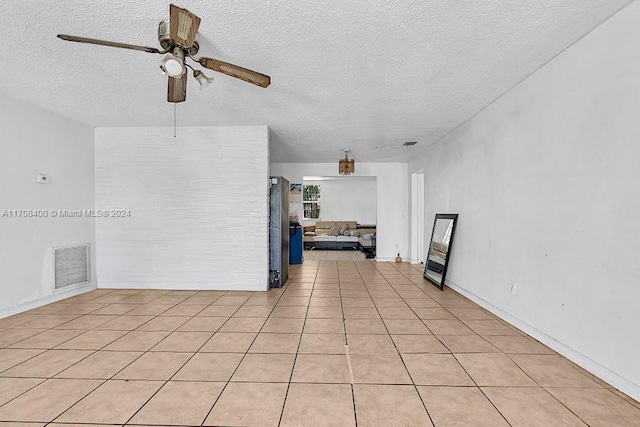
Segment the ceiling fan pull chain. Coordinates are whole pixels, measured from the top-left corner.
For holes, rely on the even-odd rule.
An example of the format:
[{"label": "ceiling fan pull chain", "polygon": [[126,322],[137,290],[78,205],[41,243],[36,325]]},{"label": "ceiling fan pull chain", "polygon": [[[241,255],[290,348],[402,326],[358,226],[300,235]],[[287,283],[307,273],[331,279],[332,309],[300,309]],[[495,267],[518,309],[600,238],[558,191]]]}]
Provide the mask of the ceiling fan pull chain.
[{"label": "ceiling fan pull chain", "polygon": [[174,138],[176,138],[176,105],[178,104],[174,103],[173,102],[174,110]]}]

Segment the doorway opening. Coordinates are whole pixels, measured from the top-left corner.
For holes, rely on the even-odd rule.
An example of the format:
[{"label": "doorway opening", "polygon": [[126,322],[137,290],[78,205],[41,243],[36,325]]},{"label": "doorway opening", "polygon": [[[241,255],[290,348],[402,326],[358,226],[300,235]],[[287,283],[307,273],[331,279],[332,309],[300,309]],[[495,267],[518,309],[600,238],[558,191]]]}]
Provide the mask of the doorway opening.
[{"label": "doorway opening", "polygon": [[301,217],[304,233],[305,259],[349,260],[353,261],[357,260],[374,259],[376,255],[377,219],[377,178],[373,176],[303,176],[302,195],[296,208],[292,202],[292,209],[302,213]]}]

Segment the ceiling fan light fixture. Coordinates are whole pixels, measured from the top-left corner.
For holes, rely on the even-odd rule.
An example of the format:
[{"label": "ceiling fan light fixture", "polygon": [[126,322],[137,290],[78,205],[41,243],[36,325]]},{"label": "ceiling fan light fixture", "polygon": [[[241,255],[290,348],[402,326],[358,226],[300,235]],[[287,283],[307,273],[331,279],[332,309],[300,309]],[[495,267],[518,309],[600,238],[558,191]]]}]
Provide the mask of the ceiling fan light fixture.
[{"label": "ceiling fan light fixture", "polygon": [[168,53],[165,57],[162,62],[161,69],[168,75],[175,78],[180,77],[186,72],[186,68],[184,64],[183,53],[181,56],[179,49],[176,49],[175,53]]},{"label": "ceiling fan light fixture", "polygon": [[349,159],[348,156],[350,150],[346,149],[345,150],[345,157],[339,160],[339,174],[342,175],[350,175],[354,173],[355,171],[355,163],[354,159]]},{"label": "ceiling fan light fixture", "polygon": [[195,58],[199,51],[200,46],[197,40],[198,32],[201,22],[201,18],[186,9],[170,4],[169,9],[169,19],[161,21],[158,27],[158,41],[163,50],[151,47],[63,34],[56,35],[60,40],[139,51],[155,54],[165,55],[158,65],[161,71],[167,78],[167,101],[171,103],[177,103],[186,101],[188,73],[187,67],[194,71],[193,75],[200,85],[201,90],[205,88],[214,80],[205,75],[200,71],[196,71],[185,59],[189,59],[200,64],[203,68],[212,70],[253,84],[263,88],[269,87],[271,80],[269,76],[229,63],[212,58],[205,57]]},{"label": "ceiling fan light fixture", "polygon": [[208,87],[210,83],[212,83],[214,79],[214,78],[207,77],[202,71],[198,70],[194,70],[193,75],[200,85],[200,89],[202,90]]}]

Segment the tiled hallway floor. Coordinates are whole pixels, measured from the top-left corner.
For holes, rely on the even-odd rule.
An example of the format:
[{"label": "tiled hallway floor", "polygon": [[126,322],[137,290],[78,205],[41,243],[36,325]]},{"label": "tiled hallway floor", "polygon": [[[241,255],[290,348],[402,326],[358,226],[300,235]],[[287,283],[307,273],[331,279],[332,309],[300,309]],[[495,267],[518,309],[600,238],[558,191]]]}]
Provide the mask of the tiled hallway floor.
[{"label": "tiled hallway floor", "polygon": [[362,251],[350,249],[337,250],[327,249],[315,249],[311,250],[304,250],[303,255],[305,261],[326,261],[324,260],[333,261],[363,261],[367,260],[365,255]]},{"label": "tiled hallway floor", "polygon": [[203,291],[97,290],[0,321],[0,421],[41,425],[48,423],[165,425],[246,426],[431,426],[640,426],[640,405],[539,343],[449,290],[442,292],[423,281],[419,268],[403,264],[306,260],[302,266],[292,266],[291,280],[285,288],[264,293]]}]

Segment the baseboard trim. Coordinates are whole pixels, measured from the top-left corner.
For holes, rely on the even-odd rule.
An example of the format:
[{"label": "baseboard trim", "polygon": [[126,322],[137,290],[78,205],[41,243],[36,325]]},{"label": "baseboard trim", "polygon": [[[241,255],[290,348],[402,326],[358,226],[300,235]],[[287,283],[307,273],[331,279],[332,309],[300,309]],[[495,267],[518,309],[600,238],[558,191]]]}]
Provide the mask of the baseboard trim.
[{"label": "baseboard trim", "polygon": [[631,382],[625,378],[560,342],[543,332],[525,322],[506,312],[496,306],[461,287],[447,280],[445,285],[457,292],[539,341],[604,381],[636,400],[640,401],[640,385]]},{"label": "baseboard trim", "polygon": [[23,303],[17,306],[7,308],[0,310],[0,319],[18,314],[30,310],[55,302],[87,292],[96,289],[96,285],[92,283],[89,283],[84,285],[75,287],[71,289],[57,291],[52,294],[29,302]]},{"label": "baseboard trim", "polygon": [[151,286],[149,285],[138,283],[132,283],[120,282],[117,286],[109,284],[107,285],[101,285],[96,289],[115,290],[130,289],[153,290],[162,290],[209,291],[243,291],[258,292],[267,291],[270,289],[267,285],[259,288],[246,286],[237,288],[230,289],[229,287],[202,285],[186,285],[164,284],[155,284]]}]

